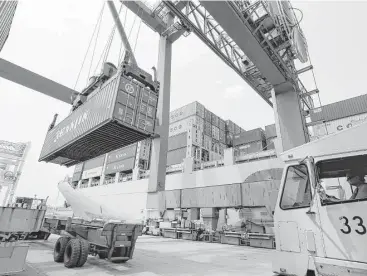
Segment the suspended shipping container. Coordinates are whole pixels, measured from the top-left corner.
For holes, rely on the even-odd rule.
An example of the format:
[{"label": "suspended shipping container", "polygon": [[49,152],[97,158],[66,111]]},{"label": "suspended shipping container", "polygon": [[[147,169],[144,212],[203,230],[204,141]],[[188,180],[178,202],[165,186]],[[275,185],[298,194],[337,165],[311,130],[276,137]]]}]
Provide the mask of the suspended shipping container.
[{"label": "suspended shipping container", "polygon": [[266,149],[266,145],[265,141],[261,140],[262,141],[255,141],[250,143],[244,144],[243,144],[237,147],[241,155],[242,154],[246,154],[260,152]]},{"label": "suspended shipping container", "polygon": [[107,82],[103,84],[99,92],[89,99],[66,118],[48,132],[40,155],[39,161],[44,161],[67,166],[73,165],[79,162],[84,161],[142,140],[154,134],[158,96],[156,92],[143,88],[134,82],[122,76],[118,73],[111,77]]},{"label": "suspended shipping container", "polygon": [[18,1],[0,1],[0,51],[2,50],[9,36],[10,31],[14,16],[17,7]]},{"label": "suspended shipping container", "polygon": [[170,123],[173,123],[184,119],[191,116],[198,116],[203,119],[205,115],[204,106],[198,102],[194,102],[175,110],[171,112],[170,113]]}]

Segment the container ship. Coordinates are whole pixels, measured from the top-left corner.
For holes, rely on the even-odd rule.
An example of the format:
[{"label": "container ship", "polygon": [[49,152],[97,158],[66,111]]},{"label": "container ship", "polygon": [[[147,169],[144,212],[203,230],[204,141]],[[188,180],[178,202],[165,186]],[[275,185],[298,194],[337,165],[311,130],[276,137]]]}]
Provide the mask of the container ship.
[{"label": "container ship", "polygon": [[[164,222],[182,221],[202,223],[207,230],[214,230],[225,225],[236,225],[244,221],[247,228],[256,228],[256,232],[271,233],[272,217],[280,182],[283,165],[276,153],[277,136],[274,124],[250,130],[246,130],[231,120],[225,120],[208,109],[202,104],[196,101],[170,112],[170,118],[166,173]],[[129,210],[132,216],[139,218],[143,221],[162,219],[155,209],[149,209],[148,194],[148,184],[150,172],[151,137],[77,164],[70,180],[72,186],[83,191],[85,195],[97,202],[114,209]]]}]

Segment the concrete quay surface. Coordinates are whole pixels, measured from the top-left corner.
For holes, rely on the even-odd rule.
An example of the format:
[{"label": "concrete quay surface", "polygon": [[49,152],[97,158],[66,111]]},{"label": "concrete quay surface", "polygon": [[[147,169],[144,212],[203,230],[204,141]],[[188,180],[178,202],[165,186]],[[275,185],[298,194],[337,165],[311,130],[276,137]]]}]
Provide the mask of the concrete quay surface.
[{"label": "concrete quay surface", "polygon": [[27,258],[27,267],[26,271],[15,275],[20,276],[74,276],[81,275],[96,276],[115,275],[138,276],[240,276],[248,275],[250,276],[273,276],[271,264],[272,257],[276,250],[263,249],[241,246],[180,240],[159,237],[145,236],[139,237],[136,246],[133,259],[123,264],[117,264],[111,263],[105,260],[101,260],[97,257],[89,256],[86,264],[81,268],[66,269],[62,263],[55,263],[53,260],[53,245],[59,236],[53,235],[46,241],[35,241],[29,242],[30,246]]}]

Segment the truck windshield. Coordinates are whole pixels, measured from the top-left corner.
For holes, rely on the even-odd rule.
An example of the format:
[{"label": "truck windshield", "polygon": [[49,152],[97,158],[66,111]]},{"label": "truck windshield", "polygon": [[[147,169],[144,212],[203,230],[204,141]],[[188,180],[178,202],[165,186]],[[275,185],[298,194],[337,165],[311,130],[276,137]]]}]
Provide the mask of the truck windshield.
[{"label": "truck windshield", "polygon": [[367,155],[358,155],[360,156],[355,156],[322,161],[316,165],[316,171],[319,182],[322,188],[321,193],[322,204],[330,204],[348,202],[352,201],[365,200],[367,199],[367,184],[366,180],[367,168]]}]

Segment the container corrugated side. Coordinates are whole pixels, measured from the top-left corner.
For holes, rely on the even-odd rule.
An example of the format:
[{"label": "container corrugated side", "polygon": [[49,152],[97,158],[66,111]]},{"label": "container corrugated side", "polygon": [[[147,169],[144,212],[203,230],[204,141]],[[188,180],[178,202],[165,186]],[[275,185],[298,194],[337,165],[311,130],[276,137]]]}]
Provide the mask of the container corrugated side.
[{"label": "container corrugated side", "polygon": [[235,130],[235,123],[234,125],[233,121],[229,120],[226,120],[226,130],[231,133],[234,134]]},{"label": "container corrugated side", "polygon": [[44,159],[58,150],[68,145],[91,131],[99,125],[108,121],[114,108],[114,101],[116,97],[116,89],[118,78],[114,78],[106,84],[100,92],[86,102],[48,132],[40,155],[40,159]]},{"label": "container corrugated side", "polygon": [[245,154],[254,153],[263,151],[266,147],[266,144],[263,142],[265,141],[257,141],[253,142],[239,146],[238,147],[238,151],[239,149],[240,153]]},{"label": "container corrugated side", "polygon": [[203,135],[202,131],[201,131],[194,127],[192,127],[188,132],[188,138],[190,142],[191,140],[191,144],[196,145],[202,147],[203,145]]},{"label": "container corrugated side", "polygon": [[212,112],[206,109],[205,108],[204,118],[205,116],[205,121],[209,122],[211,125],[212,116]]},{"label": "container corrugated side", "polygon": [[223,131],[227,130],[226,129],[226,124],[224,120],[220,118],[219,119],[219,129]]},{"label": "container corrugated side", "polygon": [[351,116],[349,117],[336,120],[330,121],[312,126],[313,131],[314,133],[313,137],[314,136],[319,138],[320,137],[338,132],[360,124],[366,121],[367,119],[367,114],[358,114],[360,115]]},{"label": "container corrugated side", "polygon": [[310,110],[310,117],[312,122],[323,121],[321,120],[330,121],[335,120],[347,117],[353,116],[364,113],[367,113],[367,94],[363,95],[341,101]]},{"label": "container corrugated side", "polygon": [[80,172],[84,171],[83,170],[84,163],[80,163],[75,165],[74,173]]},{"label": "container corrugated side", "polygon": [[236,124],[234,124],[234,134],[240,134],[241,132],[241,128]]},{"label": "container corrugated side", "polygon": [[224,130],[219,130],[219,141],[223,144],[225,144],[226,140],[225,130],[224,132]]},{"label": "container corrugated side", "polygon": [[212,126],[210,122],[206,121],[204,123],[204,134],[210,136],[212,135]]},{"label": "container corrugated side", "polygon": [[219,128],[219,117],[213,113],[212,114],[212,119],[211,121],[212,125],[213,125]]},{"label": "container corrugated side", "polygon": [[[57,157],[62,156],[71,160],[60,164],[71,165],[123,147],[145,139],[154,134],[155,118],[151,118],[151,116],[156,116],[153,110],[150,117],[148,110],[145,114],[141,109],[149,103],[144,102],[144,93],[140,93],[140,87],[134,82],[119,75],[115,75],[102,86],[101,90],[97,93],[47,134],[45,144],[41,154],[40,161],[57,163],[53,159]],[[147,101],[151,101],[151,106],[155,105],[156,100],[151,100],[150,94],[154,91],[149,91],[149,97],[145,97]]]},{"label": "container corrugated side", "polygon": [[105,159],[105,155],[103,155],[96,158],[86,161],[84,165],[84,169],[85,171],[88,170],[98,167],[103,166]]},{"label": "container corrugated side", "polygon": [[108,164],[116,162],[136,156],[137,147],[137,143],[134,143],[134,144],[115,151],[111,152],[107,154],[107,158],[106,163]]},{"label": "container corrugated side", "polygon": [[218,141],[219,141],[219,128],[213,125],[212,126],[212,138]]},{"label": "container corrugated side", "polygon": [[130,157],[132,158],[129,158],[112,163],[106,165],[105,169],[104,174],[110,174],[118,172],[124,172],[129,171],[133,169],[135,164],[135,157]]},{"label": "container corrugated side", "polygon": [[2,50],[8,38],[15,13],[17,7],[18,1],[1,1],[0,4],[0,51]]},{"label": "container corrugated side", "polygon": [[266,139],[266,149],[269,150],[275,149],[275,142],[277,138],[275,137],[270,138]]},{"label": "container corrugated side", "polygon": [[209,151],[211,150],[212,141],[212,137],[207,135],[203,135],[203,145],[204,149],[205,149]]},{"label": "container corrugated side", "polygon": [[184,158],[186,158],[186,154],[187,148],[185,147],[183,148],[178,149],[171,151],[170,150],[167,154],[167,164],[168,166],[182,163]]},{"label": "container corrugated side", "polygon": [[171,137],[169,137],[168,142],[168,151],[177,150],[175,149],[186,147],[187,145],[187,132],[185,132]]},{"label": "container corrugated side", "polygon": [[174,123],[176,122],[184,119],[191,116],[198,116],[202,118],[204,118],[204,106],[197,102],[193,102],[189,104],[182,107],[171,112],[170,113],[170,123]]},{"label": "container corrugated side", "polygon": [[181,120],[174,123],[171,123],[169,127],[169,136],[174,136],[184,132],[187,132],[191,127],[195,127],[200,130],[203,131],[204,129],[204,124],[203,119],[197,116],[191,116]]},{"label": "container corrugated side", "polygon": [[273,124],[265,126],[265,134],[266,138],[276,137],[277,135],[276,131],[276,127],[275,124]]},{"label": "container corrugated side", "polygon": [[236,135],[234,135],[234,139],[233,142],[234,146],[245,144],[257,141],[264,140],[265,138],[264,132],[261,128],[257,128],[257,129],[250,130]]}]

